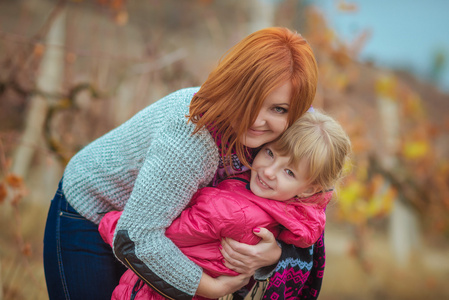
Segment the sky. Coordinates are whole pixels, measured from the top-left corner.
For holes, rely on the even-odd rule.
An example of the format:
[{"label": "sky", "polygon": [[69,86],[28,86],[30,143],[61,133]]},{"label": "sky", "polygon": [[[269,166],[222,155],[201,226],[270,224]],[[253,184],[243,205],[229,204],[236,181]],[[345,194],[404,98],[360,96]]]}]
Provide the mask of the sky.
[{"label": "sky", "polygon": [[[335,30],[338,36],[349,43],[366,30],[370,30],[370,36],[361,52],[359,59],[363,61],[372,61],[377,65],[383,67],[404,69],[410,71],[420,77],[434,82],[444,91],[449,93],[449,0],[318,0],[308,1],[318,6],[326,16],[330,26]],[[345,11],[338,9],[338,3],[357,4],[357,9],[353,11]],[[434,66],[438,52],[440,58],[444,57],[444,63],[440,63],[438,68]]]}]

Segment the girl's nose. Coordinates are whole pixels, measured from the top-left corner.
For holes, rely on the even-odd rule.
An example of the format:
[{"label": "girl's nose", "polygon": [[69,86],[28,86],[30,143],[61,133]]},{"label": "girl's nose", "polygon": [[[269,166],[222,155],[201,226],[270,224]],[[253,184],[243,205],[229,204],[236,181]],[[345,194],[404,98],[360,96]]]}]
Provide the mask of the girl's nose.
[{"label": "girl's nose", "polygon": [[266,167],[263,172],[264,172],[264,175],[269,179],[274,179],[275,177],[275,172],[276,172],[273,166],[268,166],[270,167]]}]

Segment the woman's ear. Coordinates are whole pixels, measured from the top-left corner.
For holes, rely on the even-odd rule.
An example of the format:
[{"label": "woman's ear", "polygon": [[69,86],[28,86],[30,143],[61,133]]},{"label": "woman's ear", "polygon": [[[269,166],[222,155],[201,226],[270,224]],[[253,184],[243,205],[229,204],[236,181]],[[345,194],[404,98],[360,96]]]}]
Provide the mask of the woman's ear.
[{"label": "woman's ear", "polygon": [[301,193],[302,194],[297,195],[298,198],[304,198],[309,197],[313,195],[322,190],[320,186],[318,185],[310,185],[306,190]]}]

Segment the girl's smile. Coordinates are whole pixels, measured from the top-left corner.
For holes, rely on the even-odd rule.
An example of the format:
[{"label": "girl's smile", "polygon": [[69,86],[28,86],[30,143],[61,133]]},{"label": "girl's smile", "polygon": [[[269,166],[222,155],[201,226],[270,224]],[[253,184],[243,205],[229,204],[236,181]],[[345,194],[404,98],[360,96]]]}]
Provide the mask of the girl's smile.
[{"label": "girl's smile", "polygon": [[262,188],[271,189],[271,187],[266,184],[260,177],[261,176],[257,175],[257,182],[261,187]]},{"label": "girl's smile", "polygon": [[296,197],[302,198],[310,196],[319,191],[319,187],[309,183],[308,178],[306,161],[301,161],[298,166],[292,165],[291,161],[289,156],[281,156],[274,150],[268,144],[262,148],[256,156],[252,165],[250,185],[251,191],[257,196],[274,200],[282,201],[286,201]]}]

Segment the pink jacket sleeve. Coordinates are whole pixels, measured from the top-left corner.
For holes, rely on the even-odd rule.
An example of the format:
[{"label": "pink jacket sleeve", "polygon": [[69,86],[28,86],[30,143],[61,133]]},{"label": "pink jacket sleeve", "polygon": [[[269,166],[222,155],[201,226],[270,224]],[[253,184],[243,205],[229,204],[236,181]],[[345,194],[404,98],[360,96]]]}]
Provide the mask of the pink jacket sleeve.
[{"label": "pink jacket sleeve", "polygon": [[98,231],[99,230],[100,234],[104,241],[112,247],[112,245],[115,229],[118,221],[122,213],[121,211],[113,211],[105,214],[105,215],[100,222]]}]

